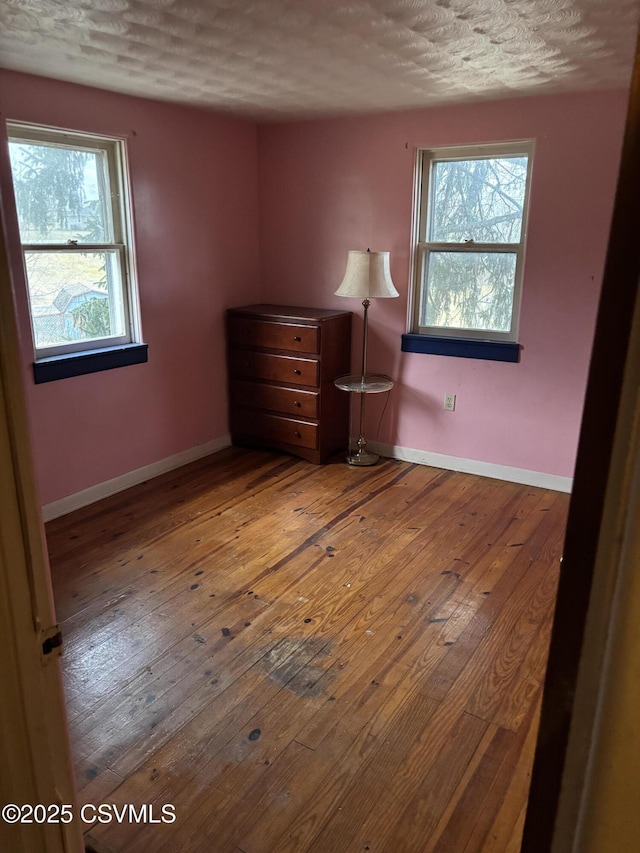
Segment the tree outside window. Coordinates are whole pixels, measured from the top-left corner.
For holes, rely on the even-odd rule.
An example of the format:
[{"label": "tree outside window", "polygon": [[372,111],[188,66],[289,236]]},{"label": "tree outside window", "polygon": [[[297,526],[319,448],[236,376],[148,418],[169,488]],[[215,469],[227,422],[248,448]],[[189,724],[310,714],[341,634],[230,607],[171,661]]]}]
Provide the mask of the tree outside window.
[{"label": "tree outside window", "polygon": [[479,148],[443,149],[420,152],[420,164],[422,172],[413,298],[412,331],[419,334],[516,341],[524,253],[527,205],[531,170],[532,151],[529,142]]},{"label": "tree outside window", "polygon": [[123,174],[123,146],[119,141],[39,128],[9,125],[9,142],[13,181],[27,281],[36,356],[41,357],[130,343],[132,339],[129,257]]}]

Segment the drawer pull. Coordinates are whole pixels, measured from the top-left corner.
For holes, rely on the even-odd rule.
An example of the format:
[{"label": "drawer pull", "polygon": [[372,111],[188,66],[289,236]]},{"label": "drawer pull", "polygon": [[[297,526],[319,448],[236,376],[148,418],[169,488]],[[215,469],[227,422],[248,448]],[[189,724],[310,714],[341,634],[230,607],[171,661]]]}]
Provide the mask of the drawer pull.
[{"label": "drawer pull", "polygon": [[294,406],[298,408],[300,408],[302,404],[301,403],[301,402],[296,400],[295,402],[294,400]]},{"label": "drawer pull", "polygon": [[301,370],[299,369],[294,369],[294,374],[297,375],[301,375]]},{"label": "drawer pull", "polygon": [[293,339],[294,339],[295,342],[301,342],[301,337],[296,335]]},{"label": "drawer pull", "polygon": [[295,437],[300,438],[301,438],[301,434],[300,432],[296,430],[294,433]]}]

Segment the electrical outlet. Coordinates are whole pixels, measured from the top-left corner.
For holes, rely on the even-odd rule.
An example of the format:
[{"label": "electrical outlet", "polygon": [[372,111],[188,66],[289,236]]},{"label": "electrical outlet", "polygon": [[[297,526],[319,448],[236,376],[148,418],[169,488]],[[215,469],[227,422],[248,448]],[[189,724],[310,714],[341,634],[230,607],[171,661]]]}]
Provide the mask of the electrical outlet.
[{"label": "electrical outlet", "polygon": [[444,409],[447,411],[455,411],[456,394],[446,394],[444,400]]}]

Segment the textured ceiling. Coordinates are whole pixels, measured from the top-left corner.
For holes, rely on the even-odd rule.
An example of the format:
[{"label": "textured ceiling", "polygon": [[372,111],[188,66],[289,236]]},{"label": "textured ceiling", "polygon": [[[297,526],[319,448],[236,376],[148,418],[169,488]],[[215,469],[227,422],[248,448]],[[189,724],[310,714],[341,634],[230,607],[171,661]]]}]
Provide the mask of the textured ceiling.
[{"label": "textured ceiling", "polygon": [[265,120],[370,112],[489,98],[623,86],[628,83],[636,37],[640,0],[358,0],[342,3],[326,0],[0,0],[0,66],[7,68],[159,99],[176,101]]}]

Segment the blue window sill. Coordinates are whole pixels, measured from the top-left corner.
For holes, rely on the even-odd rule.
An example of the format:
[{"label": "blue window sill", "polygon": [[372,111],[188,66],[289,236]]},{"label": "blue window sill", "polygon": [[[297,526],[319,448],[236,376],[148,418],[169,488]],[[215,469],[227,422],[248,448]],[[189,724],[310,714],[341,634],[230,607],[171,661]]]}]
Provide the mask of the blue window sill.
[{"label": "blue window sill", "polygon": [[129,344],[120,347],[99,349],[56,356],[40,359],[34,362],[33,367],[35,385],[43,383],[102,371],[125,366],[144,363],[148,361],[148,344]]},{"label": "blue window sill", "polygon": [[402,351],[410,352],[479,359],[505,362],[518,363],[520,359],[520,345],[515,342],[494,341],[460,338],[440,337],[408,333],[402,335]]}]

